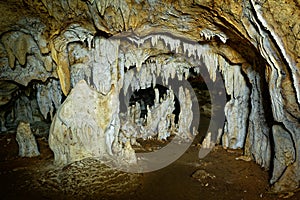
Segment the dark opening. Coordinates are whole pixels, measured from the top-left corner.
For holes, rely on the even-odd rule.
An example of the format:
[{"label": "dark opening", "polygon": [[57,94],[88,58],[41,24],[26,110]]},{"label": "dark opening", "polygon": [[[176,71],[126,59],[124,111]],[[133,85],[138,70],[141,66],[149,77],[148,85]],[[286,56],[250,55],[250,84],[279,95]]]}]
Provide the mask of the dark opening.
[{"label": "dark opening", "polygon": [[[141,114],[140,118],[145,118],[147,114],[147,106],[148,104],[151,108],[154,104],[155,97],[155,93],[154,89],[157,88],[159,91],[159,98],[163,98],[163,96],[167,94],[168,88],[164,86],[157,84],[154,88],[150,87],[152,88],[141,89],[137,91],[134,92],[131,96],[129,102],[129,106],[134,105],[136,101],[137,102],[140,104],[141,108]],[[173,112],[174,115],[175,113],[175,123],[178,123],[178,119],[180,111],[180,104],[175,94],[175,99],[174,97],[175,103],[175,109]]]}]

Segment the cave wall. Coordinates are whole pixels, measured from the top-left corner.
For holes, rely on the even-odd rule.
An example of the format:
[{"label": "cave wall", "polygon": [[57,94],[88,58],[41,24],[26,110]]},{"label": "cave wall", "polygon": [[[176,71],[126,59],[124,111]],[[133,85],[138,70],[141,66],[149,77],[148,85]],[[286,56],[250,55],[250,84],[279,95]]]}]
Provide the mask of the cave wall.
[{"label": "cave wall", "polygon": [[[210,73],[211,78],[214,79],[214,72],[218,71],[222,74],[227,94],[230,98],[224,109],[226,120],[220,143],[227,148],[244,148],[244,154],[265,168],[271,170],[273,175],[270,181],[275,192],[298,189],[300,178],[300,140],[299,136],[300,124],[300,77],[299,72],[300,64],[300,16],[299,1],[287,1],[279,0],[255,1],[229,0],[225,1],[209,0],[182,1],[178,2],[167,1],[100,1],[96,0],[56,1],[11,0],[7,2],[0,2],[0,8],[5,17],[1,17],[0,30],[1,37],[0,48],[0,80],[5,82],[1,88],[1,130],[4,131],[8,114],[14,108],[20,110],[27,97],[15,91],[23,90],[9,88],[7,81],[12,82],[19,88],[35,85],[37,100],[19,116],[30,122],[34,121],[32,115],[27,117],[29,110],[38,105],[42,117],[53,119],[56,111],[60,109],[63,100],[82,78],[89,84],[105,95],[111,89],[111,70],[118,74],[119,79],[124,78],[124,68],[133,65],[141,68],[144,61],[150,56],[155,56],[161,53],[144,49],[134,50],[135,57],[123,54],[119,65],[111,69],[101,56],[109,57],[109,54],[93,54],[96,48],[113,53],[101,38],[117,37],[124,32],[144,36],[152,32],[166,32],[195,41],[201,44],[208,44],[210,53],[202,52],[204,62]],[[7,105],[14,94],[21,100],[16,100],[10,110]],[[169,42],[170,49],[177,48],[175,40],[163,39]],[[198,50],[187,45],[189,55]],[[104,75],[110,80],[106,82],[101,79]],[[100,67],[87,67],[92,63]],[[121,88],[124,83],[120,80]]]}]

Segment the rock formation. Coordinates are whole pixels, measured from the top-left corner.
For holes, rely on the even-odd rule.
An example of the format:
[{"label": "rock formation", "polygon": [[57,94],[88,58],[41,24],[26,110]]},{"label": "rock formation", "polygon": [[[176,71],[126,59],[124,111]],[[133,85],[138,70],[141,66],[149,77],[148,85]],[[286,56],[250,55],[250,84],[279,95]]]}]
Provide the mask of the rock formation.
[{"label": "rock formation", "polygon": [[[123,156],[129,162],[136,162],[131,145],[136,138],[146,138],[154,135],[142,129],[154,131],[155,136],[165,140],[171,133],[168,128],[184,138],[191,138],[197,127],[193,124],[196,114],[194,107],[192,91],[182,87],[192,71],[201,75],[204,68],[207,72],[206,78],[217,84],[209,88],[212,101],[212,126],[205,141],[207,147],[216,143],[218,137],[225,148],[243,148],[245,155],[273,173],[270,182],[275,192],[290,191],[299,187],[300,177],[300,52],[300,16],[299,1],[268,0],[227,0],[164,1],[148,0],[118,0],[77,0],[73,1],[57,0],[32,1],[28,0],[11,0],[0,3],[2,16],[0,26],[0,63],[1,131],[6,131],[6,126],[12,122],[16,125],[20,121],[52,120],[49,141],[57,164],[64,164],[90,156],[100,157]],[[153,87],[159,83],[173,91],[180,103],[179,121],[172,125],[171,121],[172,106],[163,106],[164,100],[170,104],[174,101],[155,99],[163,108],[171,108],[164,115],[156,114],[161,123],[152,124],[155,120],[150,113],[156,108],[150,108],[144,125],[140,118],[120,113],[122,109],[121,101],[125,101],[125,107],[129,109],[128,101],[133,92],[142,89]],[[223,97],[228,99],[224,107],[214,104],[213,100]],[[226,119],[224,124],[216,123],[213,116],[225,115]],[[225,91],[220,90],[220,81],[224,85]],[[132,109],[138,117],[139,108]],[[129,121],[129,117],[136,119],[138,123]],[[125,137],[121,133],[131,138],[129,143]],[[151,129],[147,129],[148,123]]]},{"label": "rock formation", "polygon": [[118,106],[118,101],[116,101],[116,92],[117,88],[112,89],[106,96],[99,94],[88,86],[84,80],[81,80],[75,87],[61,106],[54,117],[50,131],[49,142],[50,147],[54,153],[56,165],[64,165],[90,157],[104,158],[115,153],[120,154],[117,149],[113,149],[113,142],[118,142],[118,128],[120,125],[117,120]]},{"label": "rock formation", "polygon": [[40,155],[35,138],[32,132],[31,133],[30,123],[20,122],[17,128],[16,140],[17,140],[19,147],[19,156],[24,157],[32,157]]}]

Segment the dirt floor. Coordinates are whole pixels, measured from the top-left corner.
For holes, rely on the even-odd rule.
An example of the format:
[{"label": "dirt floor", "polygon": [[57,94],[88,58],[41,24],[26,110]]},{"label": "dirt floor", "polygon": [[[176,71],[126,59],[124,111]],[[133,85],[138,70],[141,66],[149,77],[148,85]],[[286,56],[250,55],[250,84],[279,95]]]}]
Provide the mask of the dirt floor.
[{"label": "dirt floor", "polygon": [[57,169],[52,165],[53,159],[53,155],[47,143],[47,139],[42,137],[37,138],[41,155],[34,158],[22,158],[18,157],[18,147],[14,133],[0,135],[0,199],[114,199],[132,199],[136,200],[141,199],[145,200],[152,199],[159,200],[176,199],[186,200],[205,199],[214,199],[251,200],[260,199],[268,200],[283,199],[289,197],[289,199],[300,199],[300,193],[290,194],[272,194],[268,192],[270,188],[268,184],[269,174],[252,161],[248,162],[235,159],[243,154],[241,150],[225,150],[218,146],[203,159],[199,160],[197,156],[200,147],[195,141],[182,157],[167,167],[157,171],[143,174],[129,174],[113,171],[95,161],[89,160],[78,162],[63,169]]}]

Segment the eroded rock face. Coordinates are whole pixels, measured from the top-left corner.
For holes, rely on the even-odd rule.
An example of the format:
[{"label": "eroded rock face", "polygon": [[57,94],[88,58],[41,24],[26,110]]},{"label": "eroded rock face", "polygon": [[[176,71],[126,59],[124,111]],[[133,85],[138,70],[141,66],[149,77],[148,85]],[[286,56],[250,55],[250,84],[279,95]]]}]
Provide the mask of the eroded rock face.
[{"label": "eroded rock face", "polygon": [[0,95],[0,109],[1,107],[0,116],[1,123],[0,126],[0,132],[8,131],[7,130],[6,125],[6,121],[5,117],[9,109],[7,109],[12,98],[13,98],[13,94],[15,93],[18,88],[18,85],[3,81],[0,81],[1,90]]},{"label": "eroded rock face", "polygon": [[[276,192],[291,190],[299,187],[300,175],[300,95],[299,54],[300,50],[299,33],[299,22],[300,12],[299,5],[295,2],[271,0],[263,1],[252,0],[246,1],[220,1],[216,0],[171,2],[167,1],[102,1],[98,0],[78,1],[24,1],[1,2],[0,8],[5,17],[1,19],[0,30],[1,35],[0,52],[0,80],[13,82],[26,86],[37,80],[34,84],[39,109],[44,118],[53,118],[50,134],[50,145],[54,152],[56,163],[65,164],[89,156],[110,156],[117,152],[122,152],[122,148],[114,145],[122,125],[119,119],[118,97],[122,87],[125,95],[132,90],[150,87],[157,82],[156,76],[166,85],[177,76],[179,81],[185,80],[192,69],[200,73],[200,68],[206,68],[208,73],[207,77],[216,82],[216,74],[220,71],[224,80],[228,101],[224,109],[226,124],[220,136],[222,145],[228,148],[243,148],[246,156],[254,160],[263,167],[272,170],[273,174],[271,181]],[[177,132],[181,133],[190,131],[191,113],[186,111],[191,107],[187,98],[185,110],[181,115]],[[27,102],[26,97],[19,96],[18,100],[12,105],[24,107],[25,113],[31,113],[29,106],[23,106],[22,102]],[[7,110],[2,116],[1,129],[5,130],[5,125],[10,115]],[[167,137],[165,124],[159,123],[160,138]],[[137,130],[136,125],[132,124],[122,130]],[[185,91],[179,98],[184,99],[190,93]],[[131,153],[130,143],[126,142],[127,151]],[[201,64],[194,62],[195,58],[201,59]],[[2,88],[0,96],[10,96],[5,94]],[[89,127],[97,128],[97,131],[89,131]],[[138,74],[132,72],[133,67],[137,68]],[[109,36],[113,36],[114,40],[106,40]],[[62,104],[63,95],[68,96]],[[107,103],[97,104],[101,99]],[[210,132],[210,137],[219,133]],[[91,115],[87,111],[100,113]],[[24,117],[34,120],[30,115]],[[95,136],[99,141],[91,140]],[[162,34],[167,32],[173,36]]]},{"label": "eroded rock face", "polygon": [[274,167],[275,166],[272,179],[271,178],[271,183],[275,183],[280,177],[284,171],[289,166],[294,163],[295,159],[295,150],[293,146],[292,140],[290,135],[282,126],[278,125],[274,125],[272,128],[273,136],[274,140],[275,148]]}]

